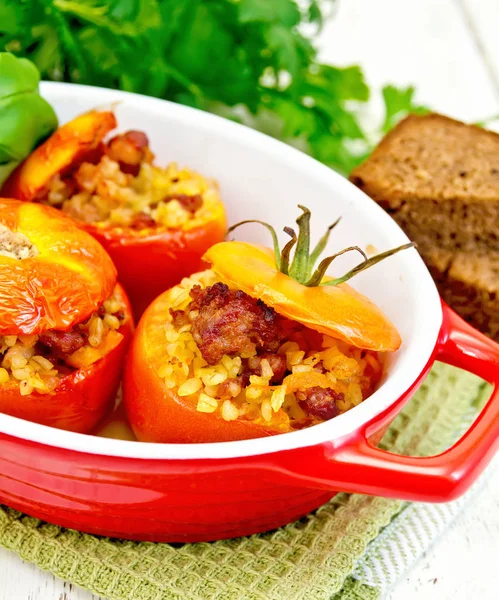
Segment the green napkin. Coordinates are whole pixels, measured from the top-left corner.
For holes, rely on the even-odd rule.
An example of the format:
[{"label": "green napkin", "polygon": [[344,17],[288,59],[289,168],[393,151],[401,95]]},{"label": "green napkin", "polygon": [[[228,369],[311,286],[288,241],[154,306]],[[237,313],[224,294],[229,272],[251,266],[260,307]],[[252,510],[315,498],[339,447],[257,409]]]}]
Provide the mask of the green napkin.
[{"label": "green napkin", "polygon": [[[7,508],[0,508],[0,545],[17,553],[24,559],[62,578],[112,600],[367,600],[376,599],[416,557],[462,506],[463,500],[444,505],[409,505],[400,501],[357,495],[339,494],[326,505],[302,520],[270,533],[220,542],[179,545],[130,542],[93,536],[47,524]],[[474,375],[437,363],[421,388],[390,428],[381,444],[387,449],[408,455],[427,455],[439,453],[449,446],[471,421],[490,393],[488,386]]]}]

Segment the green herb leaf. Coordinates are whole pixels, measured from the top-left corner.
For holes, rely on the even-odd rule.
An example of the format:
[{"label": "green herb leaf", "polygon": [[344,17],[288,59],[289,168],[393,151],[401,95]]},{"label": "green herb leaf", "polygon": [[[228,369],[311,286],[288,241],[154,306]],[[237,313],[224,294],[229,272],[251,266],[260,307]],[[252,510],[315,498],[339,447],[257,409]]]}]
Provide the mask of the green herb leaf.
[{"label": "green herb leaf", "polygon": [[391,129],[403,118],[411,113],[418,114],[424,114],[430,111],[426,106],[417,105],[414,101],[415,88],[412,85],[404,89],[399,89],[391,85],[383,87],[382,93],[385,105],[385,118],[381,129],[383,133],[387,133]]},{"label": "green herb leaf", "polygon": [[161,24],[161,18],[158,3],[154,0],[62,0],[53,0],[53,6],[61,12],[110,31],[121,36],[137,36],[153,28],[159,28]]},{"label": "green herb leaf", "polygon": [[292,28],[300,22],[301,15],[297,5],[293,0],[240,0],[239,5],[239,18],[242,23],[257,22],[280,23],[288,29]]},{"label": "green herb leaf", "polygon": [[[369,99],[369,89],[359,66],[340,68],[318,62],[314,38],[335,5],[335,0],[0,0],[0,49],[33,60],[44,79],[75,82],[120,89],[156,96],[214,112],[262,130],[295,146],[342,173],[347,174],[372,150],[373,140],[365,134],[358,112]],[[388,85],[384,92],[386,115],[380,134],[385,132],[408,112],[424,110],[414,103],[412,87],[402,91]]]}]

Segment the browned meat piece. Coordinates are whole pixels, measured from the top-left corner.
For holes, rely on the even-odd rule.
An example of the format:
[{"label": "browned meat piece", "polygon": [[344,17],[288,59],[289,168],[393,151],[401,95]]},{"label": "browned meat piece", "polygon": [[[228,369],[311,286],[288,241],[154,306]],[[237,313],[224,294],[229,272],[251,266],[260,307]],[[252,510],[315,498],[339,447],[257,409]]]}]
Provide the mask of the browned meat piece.
[{"label": "browned meat piece", "polygon": [[244,389],[246,387],[250,384],[250,380],[251,372],[247,370],[245,371],[243,371],[239,378]]},{"label": "browned meat piece", "polygon": [[[106,152],[106,147],[105,143],[101,142],[95,148],[91,150],[86,152],[82,158],[86,163],[98,164],[103,156]],[[75,166],[73,163],[73,167]]]},{"label": "browned meat piece", "polygon": [[336,400],[342,400],[344,395],[329,388],[323,388],[315,386],[305,390],[296,392],[296,397],[300,405],[307,414],[317,417],[323,420],[328,420],[338,415],[339,411],[336,405]]},{"label": "browned meat piece", "polygon": [[319,361],[319,362],[315,364],[314,369],[315,370],[320,372],[321,373],[325,374],[327,371],[324,366],[322,361]]},{"label": "browned meat piece", "polygon": [[151,162],[153,156],[149,148],[149,141],[145,133],[132,130],[114,137],[108,143],[107,153],[109,157],[119,163],[121,171],[125,173],[137,176],[140,170],[140,165],[143,161],[147,162]]},{"label": "browned meat piece", "polygon": [[217,364],[225,354],[234,354],[250,356],[256,354],[258,350],[263,351],[276,351],[279,345],[281,337],[279,325],[280,319],[273,309],[239,290],[230,290],[226,284],[219,282],[205,289],[195,285],[191,292],[192,302],[188,310],[199,310],[198,314],[192,321],[192,334],[206,362],[211,365]]},{"label": "browned meat piece", "polygon": [[138,212],[140,213],[135,214],[131,223],[130,226],[132,229],[136,229],[138,230],[147,228],[151,228],[156,226],[156,221],[149,215],[143,212]]},{"label": "browned meat piece", "polygon": [[173,200],[177,200],[186,210],[194,214],[198,209],[202,206],[203,202],[202,196],[198,194],[193,195],[181,194],[172,194],[164,198],[163,202],[168,202]]},{"label": "browned meat piece", "polygon": [[73,353],[85,345],[86,339],[85,335],[81,332],[73,330],[66,332],[51,330],[45,332],[40,336],[39,341],[42,345],[50,349],[53,354],[60,358],[64,358]]},{"label": "browned meat piece", "polygon": [[248,359],[248,369],[250,373],[260,376],[261,374],[261,362],[264,358],[267,360],[274,374],[271,380],[271,384],[280,384],[284,377],[287,368],[286,363],[286,358],[278,354],[268,352]]},{"label": "browned meat piece", "polygon": [[169,311],[172,318],[172,322],[175,329],[179,329],[185,325],[190,323],[190,319],[188,313],[185,311],[179,310],[175,310],[170,307]]}]

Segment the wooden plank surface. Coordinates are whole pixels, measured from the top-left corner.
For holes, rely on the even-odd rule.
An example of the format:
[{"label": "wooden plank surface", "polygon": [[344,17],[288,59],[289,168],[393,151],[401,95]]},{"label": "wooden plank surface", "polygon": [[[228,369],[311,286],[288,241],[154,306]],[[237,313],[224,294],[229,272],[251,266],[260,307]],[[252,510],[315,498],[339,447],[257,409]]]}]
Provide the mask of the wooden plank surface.
[{"label": "wooden plank surface", "polygon": [[[495,0],[456,0],[462,11],[474,38],[478,49],[482,56],[487,69],[489,73],[489,77],[495,88],[496,97],[499,97],[499,37],[498,33],[499,21],[499,3]],[[496,108],[496,114],[499,113]]]},{"label": "wooden plank surface", "polygon": [[[475,121],[499,111],[499,95],[478,47],[474,34],[458,0],[420,0],[413,2],[394,0],[347,0],[339,3],[336,17],[327,24],[322,34],[321,45],[323,59],[336,65],[361,64],[371,85],[377,90],[387,83],[393,83],[401,86],[414,84],[417,89],[417,100],[439,111],[459,119]],[[481,4],[480,14],[484,14],[487,6],[487,18],[499,25],[499,2],[495,0],[467,0],[469,13],[474,14],[473,6]],[[499,62],[499,41],[496,33],[496,56]],[[379,95],[373,93],[373,101],[379,100]]]},{"label": "wooden plank surface", "polygon": [[[499,38],[497,32],[499,21],[499,0],[420,0],[413,2],[394,0],[344,0],[339,3],[338,15],[326,26],[321,39],[322,58],[336,65],[358,63],[364,67],[370,83],[378,90],[384,83],[415,84],[418,90],[418,100],[454,117],[470,120],[477,120],[499,112]],[[473,505],[465,510],[441,539],[426,554],[422,561],[390,592],[388,600],[412,600],[418,598],[429,600],[468,600],[477,596],[483,600],[496,600],[497,593],[490,583],[490,577],[496,568],[496,558],[499,554],[499,464]],[[0,549],[0,600],[99,600],[96,596],[65,583],[23,561],[13,554]],[[373,112],[381,112],[379,97]]]}]

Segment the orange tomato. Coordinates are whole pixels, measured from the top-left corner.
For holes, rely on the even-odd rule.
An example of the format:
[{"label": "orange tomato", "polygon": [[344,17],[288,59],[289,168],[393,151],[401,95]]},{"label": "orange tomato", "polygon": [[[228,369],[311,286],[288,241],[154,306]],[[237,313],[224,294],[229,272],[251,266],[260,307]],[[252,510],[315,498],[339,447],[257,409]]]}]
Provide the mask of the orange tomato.
[{"label": "orange tomato", "polygon": [[401,343],[401,339],[395,327],[375,304],[345,283],[333,287],[325,286],[308,287],[285,275],[278,270],[274,253],[268,248],[247,243],[231,241],[217,244],[211,247],[203,257],[206,262],[210,263],[212,270],[223,280],[253,297],[259,299],[282,315],[292,320],[297,321],[312,329],[339,339],[360,348],[377,351],[396,351]]},{"label": "orange tomato", "polygon": [[[221,204],[206,221],[195,227],[175,230],[160,226],[141,230],[131,228],[80,222],[79,226],[95,237],[105,248],[117,267],[119,279],[129,295],[137,319],[153,299],[165,290],[178,283],[185,277],[203,268],[201,257],[210,246],[222,240],[227,226],[224,208]],[[117,126],[114,114],[108,111],[92,111],[78,117],[59,128],[47,141],[38,148],[17,168],[4,185],[3,193],[21,200],[30,201],[41,197],[46,190],[53,176],[77,164],[99,147],[107,133]]]},{"label": "orange tomato", "polygon": [[25,203],[10,199],[0,199],[0,224],[16,234],[21,234],[35,247],[35,255],[21,260],[0,255],[0,335],[40,334],[49,329],[66,330],[90,316],[111,294],[116,282],[116,270],[108,255],[99,243],[75,225],[73,221],[54,209],[37,204]]},{"label": "orange tomato", "polygon": [[105,248],[113,260],[118,272],[120,281],[124,286],[129,296],[137,319],[151,302],[161,293],[180,282],[184,278],[204,268],[202,257],[208,248],[223,239],[226,228],[225,214],[221,203],[218,212],[200,226],[184,230],[173,230],[162,227],[138,231],[128,228],[107,227],[103,228],[93,224],[85,225],[85,229],[95,237]]},{"label": "orange tomato", "polygon": [[56,388],[51,393],[42,394],[35,391],[27,395],[21,395],[19,383],[11,379],[0,387],[0,412],[42,424],[78,432],[89,432],[111,410],[119,384],[124,357],[133,329],[133,321],[130,304],[123,289],[116,282],[116,270],[111,260],[99,243],[56,210],[45,206],[0,198],[0,249],[4,251],[14,248],[25,251],[29,249],[28,256],[20,259],[0,254],[0,336],[38,335],[48,330],[69,331],[73,326],[86,320],[114,292],[125,309],[124,325],[117,331],[111,331],[99,348],[93,349],[92,364],[87,355],[81,356],[75,370],[61,377]]},{"label": "orange tomato", "polygon": [[82,433],[89,433],[112,410],[121,378],[123,363],[133,329],[133,324],[130,306],[127,310],[128,322],[118,331],[122,336],[120,343],[110,352],[89,367],[77,369],[67,376],[61,377],[59,385],[51,393],[41,394],[34,392],[28,395],[20,395],[19,382],[11,381],[0,386],[0,412],[6,414],[41,424],[65,430]]},{"label": "orange tomato", "polygon": [[141,441],[171,443],[192,443],[229,441],[262,437],[283,432],[269,426],[265,427],[252,422],[239,420],[227,421],[218,415],[199,412],[196,408],[196,399],[179,396],[175,389],[167,388],[165,382],[158,374],[158,363],[153,356],[156,348],[158,330],[165,319],[171,305],[169,290],[157,298],[145,312],[136,330],[126,362],[123,385],[125,407],[128,419],[135,435]]}]

